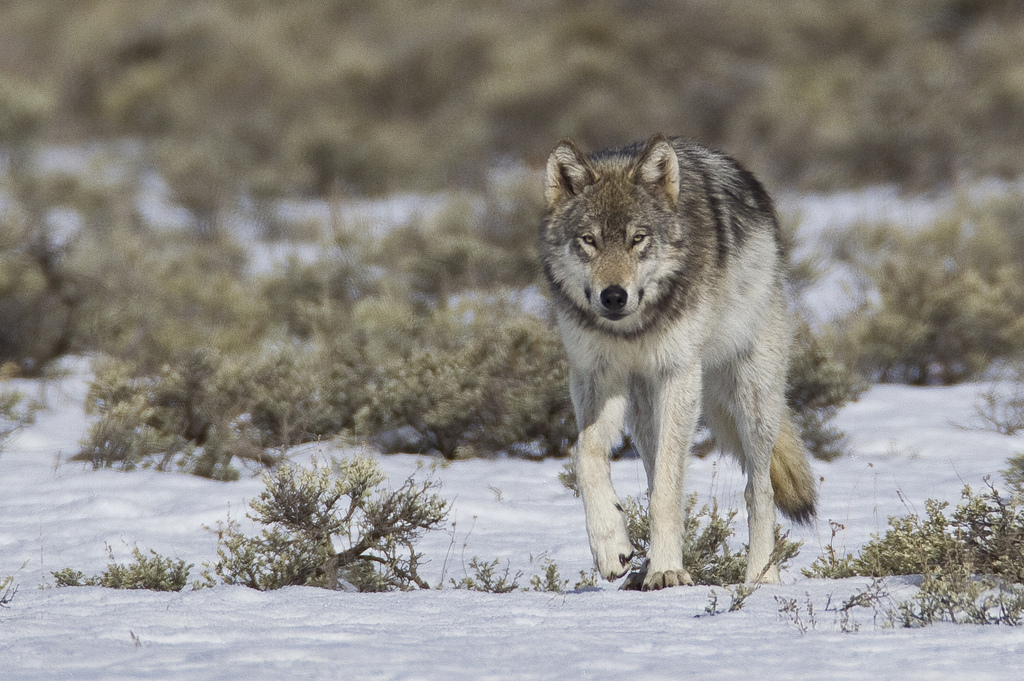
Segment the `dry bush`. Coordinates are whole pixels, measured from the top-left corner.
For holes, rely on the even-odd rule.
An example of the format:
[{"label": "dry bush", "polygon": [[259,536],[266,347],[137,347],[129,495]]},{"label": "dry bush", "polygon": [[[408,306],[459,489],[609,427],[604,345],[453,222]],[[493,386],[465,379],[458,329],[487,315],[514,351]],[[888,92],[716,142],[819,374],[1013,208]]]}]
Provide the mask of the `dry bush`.
[{"label": "dry bush", "polygon": [[920,230],[907,230],[888,225],[874,227],[858,226],[836,239],[836,256],[850,264],[863,278],[863,304],[841,322],[843,352],[862,374],[873,380],[918,384],[935,383],[949,384],[978,377],[996,360],[1014,357],[1024,350],[1024,267],[1019,246],[1021,228],[1019,198],[1012,196],[981,203],[967,203]]},{"label": "dry bush", "polygon": [[110,562],[104,572],[87,578],[81,571],[68,568],[52,573],[57,587],[92,586],[120,589],[140,589],[160,591],[181,591],[186,585],[192,564],[186,565],[182,559],[171,560],[150,549],[151,556],[146,556],[138,547],[133,549],[134,562],[125,564],[115,563],[113,550],[108,547]]},{"label": "dry bush", "polygon": [[793,413],[802,438],[810,453],[817,459],[829,461],[843,454],[846,437],[832,422],[841,407],[850,402],[855,401],[867,386],[837,355],[832,331],[816,334],[807,323],[801,320],[796,329],[791,351],[786,398]]},{"label": "dry bush", "polygon": [[[380,447],[440,452],[446,458],[503,452],[537,456],[565,456],[576,429],[568,394],[568,368],[557,334],[542,321],[523,312],[515,303],[465,302],[418,318],[402,311],[399,303],[388,306],[381,300],[371,309],[377,324],[366,351],[377,367],[367,388],[367,402],[357,415],[357,431],[374,439]],[[416,437],[387,441],[402,428],[410,428]],[[413,330],[400,330],[412,318]],[[375,338],[388,339],[382,347]],[[384,325],[394,319],[392,330]]]},{"label": "dry bush", "polygon": [[96,467],[179,469],[205,477],[234,480],[239,473],[232,465],[234,461],[264,466],[274,464],[294,445],[334,436],[354,428],[356,411],[365,401],[364,377],[356,368],[319,351],[286,344],[264,352],[229,355],[197,348],[178,355],[154,373],[122,361],[108,359],[94,363],[96,374],[86,401],[86,411],[100,417],[91,427],[74,459],[90,462]]},{"label": "dry bush", "polygon": [[976,493],[967,485],[962,492],[962,500],[950,516],[946,515],[947,503],[930,499],[925,502],[926,518],[913,514],[889,517],[886,533],[872,534],[872,540],[862,547],[857,555],[838,556],[832,546],[804,572],[805,576],[837,578],[859,575],[879,576],[921,574],[928,578],[947,580],[979,575],[1024,585],[1024,556],[1019,549],[1024,537],[1024,501],[1019,494],[1019,483],[1009,474],[1008,479],[1013,495],[1002,494],[987,480],[987,490]]},{"label": "dry bush", "polygon": [[380,241],[372,244],[364,258],[368,265],[387,268],[389,274],[386,284],[391,293],[418,300],[429,305],[445,305],[452,296],[461,292],[524,287],[538,283],[541,271],[536,246],[536,231],[544,212],[540,177],[532,173],[519,175],[510,173],[491,183],[482,193],[451,195],[437,212],[422,216],[384,236]]},{"label": "dry bush", "polygon": [[344,590],[382,591],[430,588],[417,572],[421,555],[415,551],[415,542],[426,531],[439,528],[447,516],[448,504],[434,492],[438,484],[430,480],[419,484],[410,477],[397,489],[384,488],[385,476],[372,459],[356,458],[298,469],[285,464],[263,478],[266,488],[251,504],[250,518],[263,526],[257,536],[246,536],[233,521],[218,525],[218,559],[203,573],[208,583],[241,584],[258,590],[270,590],[292,585],[305,585]]},{"label": "dry bush", "polygon": [[[722,513],[715,500],[696,509],[698,494],[692,493],[683,500],[683,564],[697,585],[726,585],[743,583],[747,562],[745,552],[735,552],[728,541],[733,536],[733,522],[739,510],[729,509]],[[647,570],[646,555],[650,545],[650,519],[647,501],[626,497],[624,508],[630,540],[637,551],[632,561],[632,571],[621,588],[628,590],[639,590]],[[770,561],[782,568],[798,555],[802,542],[788,541],[788,535],[782,535],[780,526],[776,526],[776,547]]]},{"label": "dry bush", "polygon": [[557,138],[570,134],[591,148],[628,141],[658,131],[682,134],[731,150],[773,182],[832,189],[872,181],[926,187],[968,176],[1016,176],[1022,172],[1024,93],[1019,66],[1024,18],[1017,0],[851,0],[825,10],[804,0],[699,2],[606,0],[586,6],[530,0],[511,5],[445,0],[398,7],[384,2],[226,0],[167,8],[165,0],[104,0],[80,6],[48,0],[0,7],[0,140],[140,140],[182,203],[203,223],[214,224],[239,193],[255,196],[389,191],[478,185],[496,158],[509,156],[539,163]]},{"label": "dry bush", "polygon": [[0,208],[0,363],[15,363],[24,374],[37,375],[47,363],[67,353],[82,350],[81,335],[84,322],[83,304],[96,288],[84,273],[77,270],[69,261],[76,245],[75,234],[52,225],[47,219],[49,211],[63,204],[65,190],[60,179],[36,177],[26,171],[23,164],[17,163],[2,176],[0,191],[9,197],[9,203]]},{"label": "dry bush", "polygon": [[252,295],[253,284],[246,280],[247,254],[223,230],[203,237],[189,230],[148,226],[139,208],[139,181],[107,152],[94,153],[80,150],[68,153],[78,168],[49,170],[23,160],[2,176],[2,189],[11,195],[0,215],[0,362],[15,362],[23,373],[37,374],[49,362],[67,353],[102,352],[156,368],[180,352],[202,345],[227,351],[250,346],[267,332],[267,305],[261,297]]}]

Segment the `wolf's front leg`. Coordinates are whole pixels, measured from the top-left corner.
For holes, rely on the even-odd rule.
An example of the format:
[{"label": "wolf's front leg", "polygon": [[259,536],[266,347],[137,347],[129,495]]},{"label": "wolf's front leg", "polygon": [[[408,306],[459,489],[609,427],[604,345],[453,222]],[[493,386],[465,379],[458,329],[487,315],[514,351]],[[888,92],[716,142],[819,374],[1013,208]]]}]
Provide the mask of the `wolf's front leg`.
[{"label": "wolf's front leg", "polygon": [[643,581],[642,590],[655,590],[675,586],[692,584],[692,578],[682,563],[683,518],[682,513],[683,482],[686,460],[700,410],[700,371],[695,367],[675,375],[659,379],[650,379],[649,393],[657,397],[651,403],[650,417],[636,417],[638,433],[642,433],[641,444],[649,479],[650,501],[649,511],[651,534],[648,569]]},{"label": "wolf's front leg", "polygon": [[621,432],[626,397],[622,394],[602,394],[594,380],[586,381],[573,376],[572,385],[573,399],[581,429],[575,452],[578,483],[584,505],[589,542],[597,569],[605,579],[614,580],[625,574],[629,569],[634,550],[628,534],[624,512],[612,485],[609,458],[611,447]]}]

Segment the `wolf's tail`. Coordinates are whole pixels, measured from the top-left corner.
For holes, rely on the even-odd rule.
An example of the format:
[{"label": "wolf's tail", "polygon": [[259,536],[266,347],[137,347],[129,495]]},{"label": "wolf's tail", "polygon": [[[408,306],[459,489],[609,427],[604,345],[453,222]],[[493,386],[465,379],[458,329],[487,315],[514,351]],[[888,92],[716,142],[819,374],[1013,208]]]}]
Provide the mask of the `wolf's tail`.
[{"label": "wolf's tail", "polygon": [[784,411],[777,439],[773,449],[770,472],[770,476],[776,505],[782,514],[791,520],[800,523],[809,523],[816,514],[817,491],[805,448],[788,410]]}]

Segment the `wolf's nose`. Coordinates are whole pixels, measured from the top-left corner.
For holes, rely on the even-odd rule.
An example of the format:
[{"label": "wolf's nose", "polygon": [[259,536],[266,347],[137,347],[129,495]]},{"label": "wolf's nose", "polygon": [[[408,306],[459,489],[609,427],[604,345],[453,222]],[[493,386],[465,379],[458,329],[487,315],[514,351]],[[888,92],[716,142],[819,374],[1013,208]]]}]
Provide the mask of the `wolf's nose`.
[{"label": "wolf's nose", "polygon": [[600,295],[600,300],[603,307],[610,312],[619,312],[625,307],[628,297],[628,292],[622,287],[615,284],[604,289]]}]

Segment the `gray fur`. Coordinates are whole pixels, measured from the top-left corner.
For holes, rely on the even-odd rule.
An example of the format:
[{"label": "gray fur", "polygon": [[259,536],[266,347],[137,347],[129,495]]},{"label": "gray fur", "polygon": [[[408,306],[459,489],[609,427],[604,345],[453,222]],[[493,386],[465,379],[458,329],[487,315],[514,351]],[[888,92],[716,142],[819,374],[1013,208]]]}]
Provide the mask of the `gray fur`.
[{"label": "gray fur", "polygon": [[[646,142],[585,155],[570,141],[562,141],[549,157],[547,172],[548,214],[540,230],[540,250],[571,369],[571,392],[581,433],[575,451],[591,546],[598,569],[608,580],[620,577],[628,568],[632,548],[610,478],[608,452],[624,426],[629,429],[643,459],[650,489],[651,543],[645,590],[687,583],[690,577],[681,563],[682,488],[685,460],[702,410],[720,445],[737,455],[748,477],[746,493],[750,539],[747,581],[778,581],[778,569],[768,563],[774,544],[774,491],[785,492],[778,505],[789,515],[803,519],[813,516],[814,490],[805,452],[796,437],[778,438],[779,431],[793,432],[783,398],[788,354],[789,332],[784,291],[784,259],[778,222],[771,199],[754,176],[729,157],[687,141],[657,135]],[[796,478],[784,481],[772,478],[784,475]]]}]

